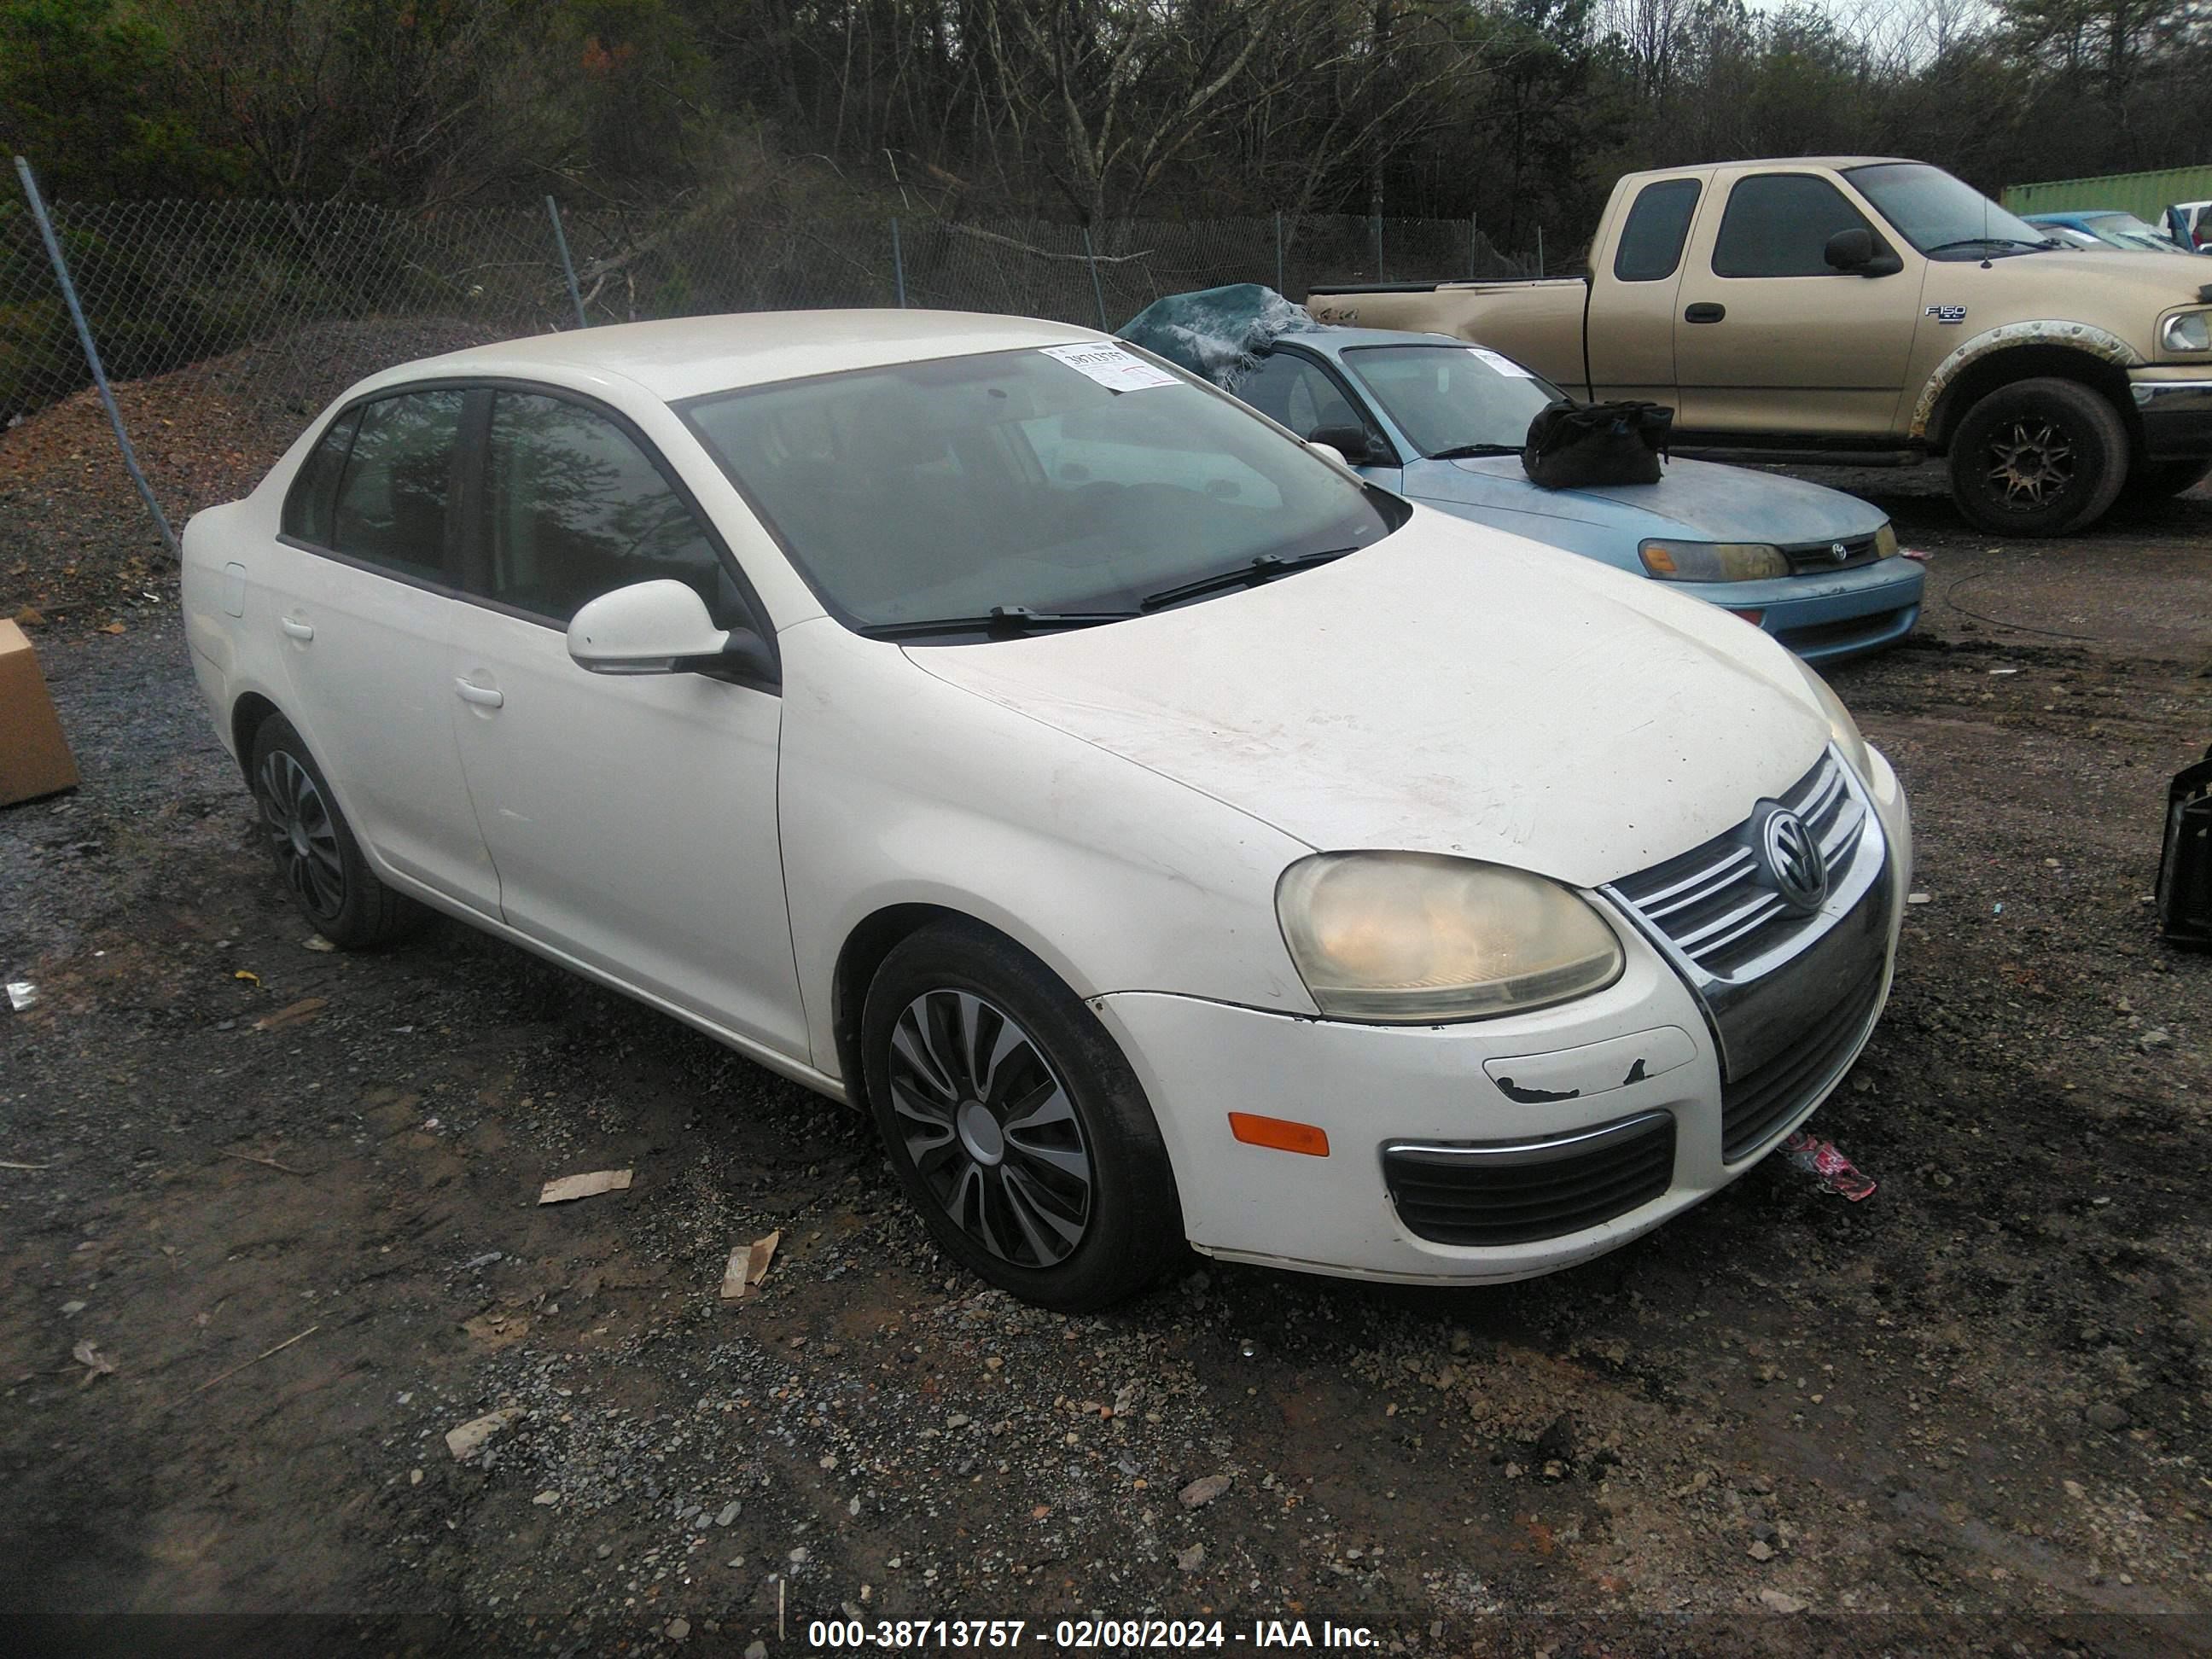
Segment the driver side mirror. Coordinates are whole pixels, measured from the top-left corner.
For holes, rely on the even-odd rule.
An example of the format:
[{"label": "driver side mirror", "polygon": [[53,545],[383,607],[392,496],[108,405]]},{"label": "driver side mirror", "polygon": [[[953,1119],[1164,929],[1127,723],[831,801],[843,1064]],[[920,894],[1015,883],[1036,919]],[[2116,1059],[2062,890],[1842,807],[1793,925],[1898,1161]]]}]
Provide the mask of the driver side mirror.
[{"label": "driver side mirror", "polygon": [[1903,269],[1902,260],[1895,253],[1878,249],[1872,232],[1863,228],[1850,228],[1835,233],[1824,246],[1824,263],[1838,272],[1875,277],[1895,274]]},{"label": "driver side mirror", "polygon": [[567,629],[567,647],[573,661],[591,672],[611,675],[665,674],[719,667],[773,680],[775,670],[773,653],[760,635],[747,629],[725,630],[715,626],[700,594],[684,582],[661,578],[619,588],[594,599],[579,609]]},{"label": "driver side mirror", "polygon": [[1334,452],[1348,465],[1356,465],[1378,464],[1379,458],[1376,454],[1367,429],[1357,425],[1333,425],[1316,428],[1306,435],[1309,444],[1323,446]]}]

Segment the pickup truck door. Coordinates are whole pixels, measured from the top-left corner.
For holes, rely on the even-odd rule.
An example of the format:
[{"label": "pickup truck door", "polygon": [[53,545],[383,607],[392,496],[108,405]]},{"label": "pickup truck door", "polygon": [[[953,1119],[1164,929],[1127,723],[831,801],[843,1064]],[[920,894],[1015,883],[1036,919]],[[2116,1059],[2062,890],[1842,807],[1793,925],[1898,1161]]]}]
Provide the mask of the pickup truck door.
[{"label": "pickup truck door", "polygon": [[1612,258],[1593,269],[1585,336],[1589,384],[1593,397],[1601,399],[1633,398],[1674,404],[1676,398],[1675,319],[1685,249],[1707,181],[1702,178],[1677,176],[1645,183],[1628,205],[1617,234],[1600,236],[1599,246],[1612,247]]},{"label": "pickup truck door", "polygon": [[[1724,178],[1707,191],[1685,260],[1673,333],[1678,391],[1678,430],[1700,434],[1787,435],[1807,441],[1875,443],[1902,439],[1908,363],[1918,316],[1926,260],[1836,181],[1816,172],[1770,171]],[[1888,276],[1868,276],[1830,270],[1823,254],[1830,236],[1845,228],[1866,228],[1903,266]]]}]

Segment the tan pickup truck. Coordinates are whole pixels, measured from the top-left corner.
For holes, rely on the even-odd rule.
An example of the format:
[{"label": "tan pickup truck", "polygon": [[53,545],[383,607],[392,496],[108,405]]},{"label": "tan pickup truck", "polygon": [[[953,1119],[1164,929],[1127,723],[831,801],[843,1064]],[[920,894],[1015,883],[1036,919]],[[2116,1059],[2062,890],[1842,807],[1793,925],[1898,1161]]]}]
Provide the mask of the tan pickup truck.
[{"label": "tan pickup truck", "polygon": [[1588,277],[1518,283],[1449,282],[1313,289],[1309,308],[1322,321],[1448,333],[1503,352],[1580,395],[1660,401],[1677,408],[1676,446],[1686,450],[1843,463],[1947,456],[1953,499],[1976,525],[2009,536],[2060,534],[2098,520],[2124,489],[2146,496],[2179,493],[2212,468],[2212,270],[2190,255],[2063,249],[1964,183],[1929,165],[1889,158],[1803,158],[1643,172],[1620,179],[1594,239]]}]

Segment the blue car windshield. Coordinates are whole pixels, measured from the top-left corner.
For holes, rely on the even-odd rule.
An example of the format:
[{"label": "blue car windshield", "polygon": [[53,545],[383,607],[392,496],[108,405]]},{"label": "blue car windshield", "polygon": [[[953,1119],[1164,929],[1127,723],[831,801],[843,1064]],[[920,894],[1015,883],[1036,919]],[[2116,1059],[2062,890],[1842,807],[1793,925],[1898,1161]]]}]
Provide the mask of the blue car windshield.
[{"label": "blue car windshield", "polygon": [[1223,394],[1108,341],[1024,349],[867,368],[707,395],[681,405],[685,418],[835,616],[863,629],[1030,612],[1034,625],[1134,613],[1172,590],[1232,572],[1281,572],[1379,541],[1403,520],[1395,505]]},{"label": "blue car windshield", "polygon": [[1506,359],[1482,349],[1438,344],[1346,348],[1340,356],[1344,365],[1423,455],[1479,447],[1522,448],[1534,414],[1564,395],[1555,387]]}]

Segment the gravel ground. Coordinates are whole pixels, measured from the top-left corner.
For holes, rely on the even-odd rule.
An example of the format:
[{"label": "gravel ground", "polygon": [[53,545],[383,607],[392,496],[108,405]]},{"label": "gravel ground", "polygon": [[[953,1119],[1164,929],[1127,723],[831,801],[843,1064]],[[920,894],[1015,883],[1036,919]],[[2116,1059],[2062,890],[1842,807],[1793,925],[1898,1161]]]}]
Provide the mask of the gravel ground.
[{"label": "gravel ground", "polygon": [[[1864,1059],[1815,1121],[1881,1187],[1852,1206],[1775,1160],[1649,1238],[1571,1273],[1483,1291],[1393,1291],[1206,1263],[1108,1316],[1066,1320],[977,1289],[908,1217],[862,1122],[661,1018],[451,924],[382,957],[316,951],[252,845],[246,796],[196,703],[173,598],[124,497],[87,486],[70,576],[42,550],[64,493],[16,442],[0,437],[0,539],[22,552],[0,605],[52,607],[33,635],[86,777],[76,794],[0,812],[0,970],[40,985],[33,1009],[0,1016],[0,1462],[11,1613],[341,1613],[395,1621],[420,1650],[807,1652],[811,1619],[1028,1619],[1027,1647],[1065,1617],[1221,1619],[1227,1646],[1255,1646],[1255,1620],[1352,1624],[1401,1652],[2146,1652],[2212,1650],[2212,1265],[2203,1195],[2212,1131],[2212,961],[2159,946],[2147,907],[2164,781],[2212,738],[2212,501],[2198,495],[2075,541],[1999,550],[1960,531],[1923,472],[1854,475],[1933,556],[1927,625],[1905,647],[1832,676],[1912,793],[1921,860],[1894,997]],[[782,1242],[759,1293],[733,1306],[716,1296],[730,1249],[780,1229]],[[635,1170],[631,1189],[541,1209],[542,1180],[600,1167]],[[445,1435],[495,1410],[514,1415],[465,1460]]]}]

